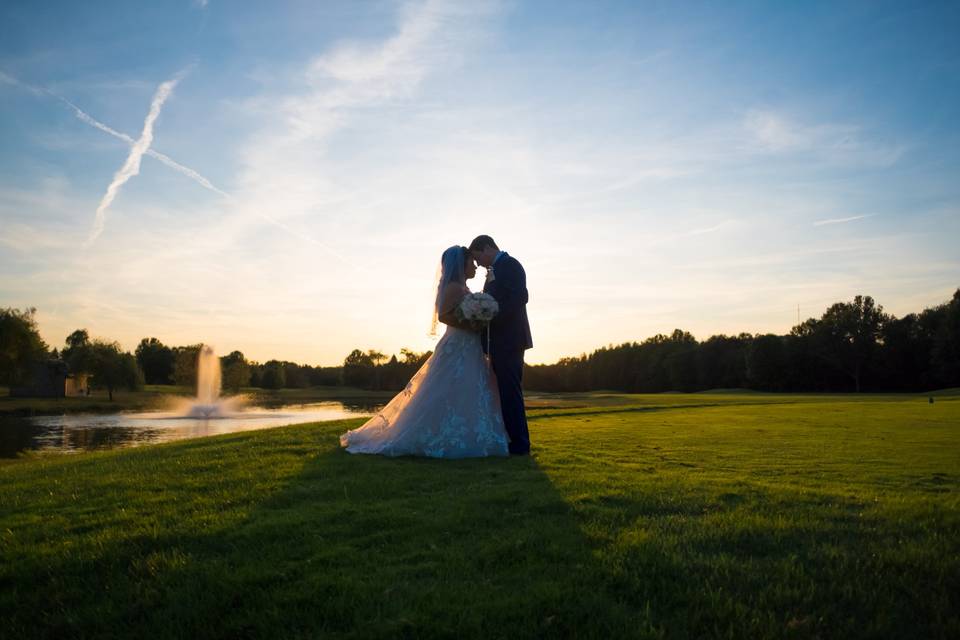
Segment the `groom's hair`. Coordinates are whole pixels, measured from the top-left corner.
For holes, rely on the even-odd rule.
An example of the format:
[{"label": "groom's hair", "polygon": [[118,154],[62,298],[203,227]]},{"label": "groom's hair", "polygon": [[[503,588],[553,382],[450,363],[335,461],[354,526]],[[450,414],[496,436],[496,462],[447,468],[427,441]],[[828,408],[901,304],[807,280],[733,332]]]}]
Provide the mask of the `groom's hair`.
[{"label": "groom's hair", "polygon": [[469,251],[484,251],[487,247],[491,247],[495,250],[499,251],[499,248],[493,239],[487,235],[479,235],[471,243],[469,247]]}]

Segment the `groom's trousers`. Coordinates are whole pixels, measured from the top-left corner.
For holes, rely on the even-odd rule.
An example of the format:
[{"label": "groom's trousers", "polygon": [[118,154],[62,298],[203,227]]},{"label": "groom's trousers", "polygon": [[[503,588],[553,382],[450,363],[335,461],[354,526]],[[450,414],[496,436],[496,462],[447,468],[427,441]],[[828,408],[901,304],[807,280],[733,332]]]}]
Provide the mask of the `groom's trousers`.
[{"label": "groom's trousers", "polygon": [[524,353],[522,349],[501,354],[494,350],[491,360],[492,367],[497,379],[505,428],[510,439],[509,449],[512,454],[529,454],[530,444],[522,387],[522,381],[524,362]]}]

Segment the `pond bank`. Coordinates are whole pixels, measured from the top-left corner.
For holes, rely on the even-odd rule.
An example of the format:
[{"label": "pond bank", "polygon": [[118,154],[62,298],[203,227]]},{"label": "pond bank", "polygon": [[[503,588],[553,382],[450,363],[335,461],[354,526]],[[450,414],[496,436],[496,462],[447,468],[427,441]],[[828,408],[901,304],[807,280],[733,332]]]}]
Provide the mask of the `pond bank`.
[{"label": "pond bank", "polygon": [[[6,389],[0,388],[0,415],[25,417],[82,413],[111,413],[125,411],[138,411],[161,410],[167,408],[174,399],[181,397],[191,397],[195,394],[189,387],[169,385],[148,385],[139,391],[114,391],[114,401],[109,400],[105,391],[96,391],[86,397],[44,398],[11,398]],[[223,395],[240,395],[245,397],[248,404],[267,406],[280,406],[292,404],[305,404],[329,401],[364,401],[370,404],[383,403],[393,396],[395,392],[371,391],[347,387],[312,387],[303,389],[268,390],[257,388],[244,388],[237,394],[227,393]]]}]

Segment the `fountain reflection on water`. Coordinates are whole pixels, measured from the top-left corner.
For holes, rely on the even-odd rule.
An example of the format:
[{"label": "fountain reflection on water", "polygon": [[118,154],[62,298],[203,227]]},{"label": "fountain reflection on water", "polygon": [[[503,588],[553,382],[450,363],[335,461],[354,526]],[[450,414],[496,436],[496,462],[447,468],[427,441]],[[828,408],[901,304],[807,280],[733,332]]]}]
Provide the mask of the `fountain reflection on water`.
[{"label": "fountain reflection on water", "polygon": [[12,457],[23,451],[36,450],[67,452],[133,446],[302,423],[354,418],[375,413],[384,403],[379,400],[329,401],[269,407],[263,406],[245,407],[243,396],[220,397],[221,375],[220,362],[211,346],[203,345],[198,356],[198,389],[196,398],[176,400],[170,410],[158,412],[120,412],[108,414],[74,414],[30,417],[0,416],[0,457]]}]

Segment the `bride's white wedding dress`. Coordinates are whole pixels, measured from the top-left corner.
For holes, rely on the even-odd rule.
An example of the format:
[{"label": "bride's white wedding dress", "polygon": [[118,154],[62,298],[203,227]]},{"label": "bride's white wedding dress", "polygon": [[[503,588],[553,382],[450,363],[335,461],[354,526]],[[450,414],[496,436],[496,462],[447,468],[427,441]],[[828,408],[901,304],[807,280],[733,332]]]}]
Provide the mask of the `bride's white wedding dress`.
[{"label": "bride's white wedding dress", "polygon": [[448,326],[431,356],[413,377],[404,390],[364,425],[341,436],[340,443],[350,452],[393,456],[410,455],[443,458],[458,458],[508,455],[508,439],[502,417],[498,392],[492,371],[482,352],[479,333]]}]

